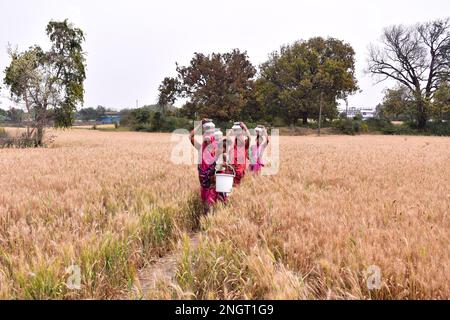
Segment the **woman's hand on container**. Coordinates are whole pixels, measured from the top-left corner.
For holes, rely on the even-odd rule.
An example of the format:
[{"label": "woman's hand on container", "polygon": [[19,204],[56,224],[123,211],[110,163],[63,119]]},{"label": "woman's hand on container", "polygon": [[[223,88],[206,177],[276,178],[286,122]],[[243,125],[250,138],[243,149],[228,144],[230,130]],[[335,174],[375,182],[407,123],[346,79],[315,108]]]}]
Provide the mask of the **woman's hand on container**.
[{"label": "woman's hand on container", "polygon": [[243,130],[248,130],[248,129],[245,123],[244,122],[240,122],[240,125]]}]

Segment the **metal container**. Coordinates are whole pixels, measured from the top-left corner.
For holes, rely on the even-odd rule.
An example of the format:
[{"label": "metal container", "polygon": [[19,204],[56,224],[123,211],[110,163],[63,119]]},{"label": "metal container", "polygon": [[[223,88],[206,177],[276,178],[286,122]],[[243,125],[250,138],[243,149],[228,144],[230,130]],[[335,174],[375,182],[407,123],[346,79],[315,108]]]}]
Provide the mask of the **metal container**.
[{"label": "metal container", "polygon": [[255,128],[255,132],[258,134],[259,134],[263,133],[264,127],[264,126],[259,125]]},{"label": "metal container", "polygon": [[234,134],[238,134],[243,132],[242,131],[241,122],[235,122],[232,128]]},{"label": "metal container", "polygon": [[214,133],[215,129],[215,124],[211,121],[213,120],[208,119],[203,125],[203,132],[207,134],[209,134]]},{"label": "metal container", "polygon": [[222,140],[223,136],[223,134],[221,130],[217,128],[217,130],[216,128],[214,134],[216,141],[218,141]]}]

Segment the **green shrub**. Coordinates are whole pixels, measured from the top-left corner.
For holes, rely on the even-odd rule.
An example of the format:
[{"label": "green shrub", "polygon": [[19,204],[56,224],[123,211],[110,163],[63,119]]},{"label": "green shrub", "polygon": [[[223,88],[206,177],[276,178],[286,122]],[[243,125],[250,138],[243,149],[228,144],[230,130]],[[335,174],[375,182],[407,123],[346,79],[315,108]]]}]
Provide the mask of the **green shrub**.
[{"label": "green shrub", "polygon": [[192,130],[193,128],[193,121],[189,119],[185,118],[172,116],[169,116],[165,118],[164,117],[163,122],[162,131],[171,132],[177,129],[183,129]]},{"label": "green shrub", "polygon": [[354,135],[360,133],[361,131],[361,125],[362,121],[352,119],[348,119],[346,118],[344,119],[340,119],[333,121],[332,126],[334,128],[340,132],[346,134],[350,135]]},{"label": "green shrub", "polygon": [[383,127],[380,128],[380,130],[383,134],[398,135],[410,135],[419,134],[418,129],[413,127],[416,126],[412,123],[408,123],[406,122],[399,125],[392,124],[391,122],[387,122],[389,123]]},{"label": "green shrub", "polygon": [[286,124],[284,120],[282,118],[278,117],[274,117],[273,121],[272,122],[273,127],[282,127],[286,126]]},{"label": "green shrub", "polygon": [[367,123],[366,122],[362,122],[361,125],[361,131],[365,133],[369,132],[369,127]]},{"label": "green shrub", "polygon": [[412,128],[410,124],[406,123],[400,125],[396,125],[392,124],[389,120],[381,119],[368,119],[365,123],[368,127],[368,131],[373,132],[380,132],[387,135],[411,135],[416,133],[414,129]]},{"label": "green shrub", "polygon": [[153,130],[150,124],[148,123],[138,123],[133,125],[132,128],[134,131],[145,132],[152,132]]},{"label": "green shrub", "polygon": [[382,134],[393,135],[411,135],[418,134],[417,130],[413,128],[408,124],[395,125],[391,124],[391,125],[381,129]]},{"label": "green shrub", "polygon": [[173,219],[174,213],[170,208],[156,208],[151,211],[144,214],[140,217],[140,223],[139,221],[140,231],[139,237],[141,241],[144,253],[152,250],[156,250],[164,247],[171,238],[173,234],[174,230],[174,223]]},{"label": "green shrub", "polygon": [[9,136],[5,130],[6,129],[0,128],[0,148],[29,148],[37,146],[35,141],[32,137],[28,137],[26,133],[22,133],[21,135],[14,137]]},{"label": "green shrub", "polygon": [[176,280],[182,289],[193,293],[195,299],[220,299],[241,298],[240,294],[248,281],[247,269],[244,264],[244,253],[233,247],[231,242],[225,242],[204,240],[199,243],[197,248],[191,248],[189,241],[185,241],[184,244],[181,258],[178,265],[176,273]]},{"label": "green shrub", "polygon": [[360,114],[362,113],[358,113],[354,116],[353,120],[358,121],[362,121],[363,119],[362,115]]},{"label": "green shrub", "polygon": [[394,126],[390,121],[383,119],[377,119],[373,118],[365,121],[366,125],[367,124],[369,132],[370,131],[381,131],[385,129],[391,128]]},{"label": "green shrub", "polygon": [[86,290],[92,295],[96,292],[106,291],[106,288],[124,287],[132,282],[135,276],[135,269],[129,261],[132,254],[128,238],[118,239],[111,234],[107,234],[102,240],[95,249],[89,248],[83,248],[80,257],[80,266],[82,274],[82,283]]},{"label": "green shrub", "polygon": [[[333,126],[333,120],[325,119],[324,118],[322,119],[321,128],[328,128]],[[314,130],[318,129],[318,121],[311,121],[313,122],[308,122],[307,127]]]},{"label": "green shrub", "polygon": [[378,131],[388,135],[427,135],[446,136],[450,136],[450,122],[428,122],[424,130],[419,130],[416,123],[412,122],[405,122],[400,125],[393,125],[390,121],[383,119],[370,119],[365,122],[368,125],[369,131]]},{"label": "green shrub", "polygon": [[23,293],[24,298],[30,300],[57,299],[62,297],[65,293],[67,291],[64,279],[64,274],[61,273],[60,268],[60,262],[47,263],[41,262],[37,265],[33,267],[34,271],[27,274],[17,272],[14,276],[16,281]]},{"label": "green shrub", "polygon": [[179,117],[173,116],[163,116],[160,112],[156,112],[151,114],[150,120],[147,119],[146,122],[137,121],[133,121],[131,127],[134,131],[151,132],[172,132],[178,129],[182,129],[193,130],[193,121],[186,118]]},{"label": "green shrub", "polygon": [[441,136],[450,136],[450,122],[429,122],[426,127],[425,129],[425,133],[432,135]]}]

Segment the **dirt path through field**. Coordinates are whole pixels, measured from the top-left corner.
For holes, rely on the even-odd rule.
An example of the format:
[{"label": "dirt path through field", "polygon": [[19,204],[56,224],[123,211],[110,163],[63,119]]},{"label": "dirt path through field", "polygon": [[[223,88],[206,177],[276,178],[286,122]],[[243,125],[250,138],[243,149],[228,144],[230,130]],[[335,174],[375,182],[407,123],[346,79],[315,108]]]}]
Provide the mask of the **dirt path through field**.
[{"label": "dirt path through field", "polygon": [[[175,275],[176,269],[176,265],[181,253],[180,250],[175,249],[175,250],[158,259],[157,261],[142,269],[138,273],[138,278],[140,285],[140,294],[144,299],[149,296],[149,293],[156,289],[158,283],[173,283]],[[200,238],[200,233],[194,233],[189,235],[190,248],[193,249],[197,248]]]}]

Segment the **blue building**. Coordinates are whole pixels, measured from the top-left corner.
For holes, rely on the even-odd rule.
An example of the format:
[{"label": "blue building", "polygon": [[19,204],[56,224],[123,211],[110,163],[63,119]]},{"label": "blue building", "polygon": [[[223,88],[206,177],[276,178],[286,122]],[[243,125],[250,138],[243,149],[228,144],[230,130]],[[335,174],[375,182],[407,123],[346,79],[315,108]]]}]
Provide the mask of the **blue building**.
[{"label": "blue building", "polygon": [[98,122],[102,124],[119,124],[121,120],[121,116],[119,114],[115,113],[106,113],[105,115],[98,118],[97,121]]}]

